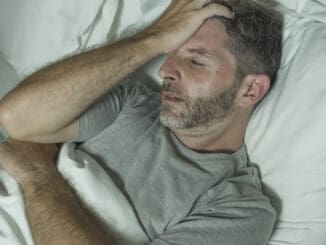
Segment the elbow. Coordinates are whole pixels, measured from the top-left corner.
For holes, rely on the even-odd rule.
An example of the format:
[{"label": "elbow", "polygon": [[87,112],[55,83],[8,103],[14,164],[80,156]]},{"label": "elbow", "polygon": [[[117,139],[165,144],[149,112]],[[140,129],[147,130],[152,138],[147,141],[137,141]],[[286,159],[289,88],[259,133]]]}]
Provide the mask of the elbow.
[{"label": "elbow", "polygon": [[6,106],[1,102],[0,105],[0,125],[2,129],[7,135],[10,138],[23,141],[27,141],[28,139],[27,133],[23,125],[22,126],[20,120],[16,115],[15,117],[15,112]]}]

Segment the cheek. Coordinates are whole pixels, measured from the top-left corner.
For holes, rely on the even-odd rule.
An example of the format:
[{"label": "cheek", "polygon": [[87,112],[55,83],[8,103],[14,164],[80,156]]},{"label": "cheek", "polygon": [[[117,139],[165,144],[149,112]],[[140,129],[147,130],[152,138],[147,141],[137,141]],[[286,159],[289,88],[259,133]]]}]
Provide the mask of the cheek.
[{"label": "cheek", "polygon": [[219,86],[219,82],[218,81],[217,82],[215,77],[212,77],[212,80],[208,81],[206,79],[206,83],[204,83],[200,85],[195,87],[195,85],[189,92],[189,99],[190,97],[191,101],[194,101],[198,99],[203,99],[211,97],[213,95],[219,94],[223,92],[225,90]]},{"label": "cheek", "polygon": [[219,80],[219,75],[217,71],[210,68],[211,69],[203,69],[193,68],[188,70],[188,72],[184,73],[185,75],[182,80],[184,81],[182,84],[183,91],[185,91],[189,96],[194,97],[202,96],[203,95],[210,91],[214,85],[218,83],[217,81]]},{"label": "cheek", "polygon": [[186,97],[185,104],[188,109],[194,106],[194,105],[198,99],[201,99],[209,97],[210,93],[209,95],[211,89],[209,88],[197,86],[195,87],[190,88]]},{"label": "cheek", "polygon": [[226,67],[222,69],[220,75],[221,79],[224,83],[225,88],[226,87],[229,87],[233,85],[235,78],[235,69],[234,67],[226,66],[224,66]]}]

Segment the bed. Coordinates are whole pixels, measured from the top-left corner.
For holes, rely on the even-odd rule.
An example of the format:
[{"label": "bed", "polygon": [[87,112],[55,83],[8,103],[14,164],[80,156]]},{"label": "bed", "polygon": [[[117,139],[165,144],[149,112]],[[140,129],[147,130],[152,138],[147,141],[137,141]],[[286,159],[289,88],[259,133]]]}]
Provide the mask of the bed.
[{"label": "bed", "polygon": [[[283,56],[275,87],[255,111],[248,126],[245,140],[251,160],[259,167],[263,184],[264,191],[269,197],[278,214],[277,221],[268,244],[273,245],[291,244],[296,245],[326,245],[326,142],[326,0],[279,0],[281,10],[285,16],[285,26],[283,42]],[[60,0],[53,1],[35,0],[2,0],[0,4],[0,98],[13,88],[24,78],[36,70],[65,56],[80,52],[88,48],[128,36],[150,25],[169,4],[169,0],[154,1],[150,0]],[[131,237],[137,237],[135,244],[144,244],[146,239],[137,227],[137,220],[132,225],[124,220],[126,215],[132,218],[134,214],[122,211],[129,210],[128,203],[101,167],[75,150],[73,144],[67,144],[61,151],[58,165],[59,169],[68,182],[76,191],[80,197],[91,209],[98,210],[97,215],[101,217],[108,228],[114,227],[117,234],[122,236],[121,243],[130,244]],[[25,244],[34,245],[28,225],[22,195],[16,182],[4,172],[0,171],[0,244],[20,245]],[[134,74],[135,79],[158,82],[157,70],[165,57],[159,57]],[[103,196],[114,200],[111,205],[103,205]],[[94,187],[101,191],[93,193]],[[113,213],[119,214],[112,218]],[[109,219],[114,221],[105,223]]]}]

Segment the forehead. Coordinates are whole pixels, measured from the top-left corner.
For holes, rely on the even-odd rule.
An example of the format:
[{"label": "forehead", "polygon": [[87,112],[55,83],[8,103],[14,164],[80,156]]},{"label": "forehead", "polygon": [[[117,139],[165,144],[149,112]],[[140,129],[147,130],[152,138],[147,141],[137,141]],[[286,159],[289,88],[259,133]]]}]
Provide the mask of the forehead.
[{"label": "forehead", "polygon": [[222,50],[223,51],[227,52],[226,46],[226,42],[229,40],[229,36],[226,31],[224,25],[218,20],[212,19],[204,22],[204,23],[196,33],[184,44],[183,48],[189,49],[194,48],[202,49],[207,50],[209,54],[216,55],[220,54]]}]

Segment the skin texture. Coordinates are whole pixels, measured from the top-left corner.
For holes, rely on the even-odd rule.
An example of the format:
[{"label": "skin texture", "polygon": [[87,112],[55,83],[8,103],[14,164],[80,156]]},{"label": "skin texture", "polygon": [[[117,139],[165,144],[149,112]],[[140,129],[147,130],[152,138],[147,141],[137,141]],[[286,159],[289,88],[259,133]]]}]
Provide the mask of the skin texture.
[{"label": "skin texture", "polygon": [[[226,47],[226,42],[230,39],[224,27],[220,21],[214,19],[205,21],[198,31],[182,46],[177,50],[170,53],[167,60],[160,70],[159,74],[165,80],[162,89],[162,107],[160,116],[162,123],[170,128],[183,144],[194,150],[202,152],[234,152],[241,146],[246,126],[252,109],[254,105],[268,89],[269,80],[261,74],[255,74],[247,77],[242,81],[237,81],[235,75],[237,65],[235,58]],[[175,97],[178,99],[170,99]]]},{"label": "skin texture", "polygon": [[[224,47],[226,42],[229,38],[222,24],[215,20],[206,21],[190,40],[176,51],[171,53],[165,63],[161,68],[159,73],[164,80],[164,84],[162,88],[162,105],[161,118],[168,126],[174,130],[183,129],[192,129],[192,131],[198,131],[198,127],[203,127],[208,128],[213,124],[223,121],[231,111],[233,102],[233,98],[236,91],[235,84],[235,78],[236,62],[232,54]],[[176,96],[181,100],[176,102],[169,100],[166,97]]]},{"label": "skin texture", "polygon": [[[18,181],[21,185],[24,193],[27,212],[36,244],[69,244],[117,244],[109,234],[105,233],[92,217],[88,216],[86,211],[82,209],[76,198],[55,168],[56,146],[48,143],[64,142],[75,137],[77,129],[76,118],[98,99],[123,79],[154,57],[163,53],[171,53],[179,54],[179,48],[187,46],[187,42],[202,25],[206,19],[214,15],[224,16],[230,18],[234,15],[225,7],[215,4],[205,5],[210,1],[204,0],[173,0],[170,6],[158,21],[151,27],[134,37],[71,57],[41,70],[24,80],[19,87],[6,96],[0,103],[0,122],[11,137],[16,139],[0,145],[0,166]],[[213,86],[213,68],[207,85],[202,84],[199,88],[206,93],[213,88],[217,95],[232,85],[232,78],[228,79],[221,87]],[[190,98],[200,96],[195,93],[196,87],[192,85],[188,87],[183,83],[177,87],[181,93]],[[198,81],[204,82],[204,71],[198,77]],[[22,140],[49,144],[45,145],[23,142]],[[188,144],[185,137],[183,143]]]}]

